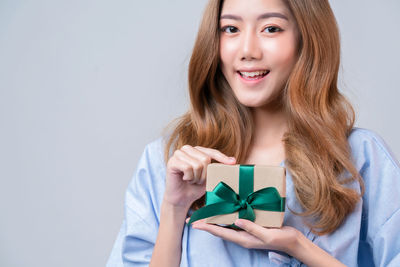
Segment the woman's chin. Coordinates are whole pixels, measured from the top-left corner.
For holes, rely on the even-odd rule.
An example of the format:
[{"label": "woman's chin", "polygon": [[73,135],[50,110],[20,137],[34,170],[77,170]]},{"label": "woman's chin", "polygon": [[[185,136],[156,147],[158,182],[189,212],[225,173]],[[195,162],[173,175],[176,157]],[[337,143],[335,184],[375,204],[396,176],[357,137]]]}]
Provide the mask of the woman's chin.
[{"label": "woman's chin", "polygon": [[261,101],[260,99],[256,100],[240,100],[239,98],[239,102],[243,105],[249,108],[254,109],[264,109],[273,111],[281,110],[283,107],[283,102],[281,101],[271,101],[267,100]]},{"label": "woman's chin", "polygon": [[238,101],[243,105],[249,108],[257,108],[262,106],[265,105],[265,101],[260,101],[260,99],[242,99],[238,98]]}]

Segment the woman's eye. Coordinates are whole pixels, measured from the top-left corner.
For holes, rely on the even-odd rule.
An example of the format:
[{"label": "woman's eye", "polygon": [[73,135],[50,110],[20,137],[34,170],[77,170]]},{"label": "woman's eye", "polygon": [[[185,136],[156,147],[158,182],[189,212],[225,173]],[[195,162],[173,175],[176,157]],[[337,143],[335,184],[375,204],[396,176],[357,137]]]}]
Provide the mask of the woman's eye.
[{"label": "woman's eye", "polygon": [[221,29],[222,32],[231,33],[235,33],[239,30],[235,27],[233,26],[226,26]]},{"label": "woman's eye", "polygon": [[267,27],[263,30],[269,33],[273,33],[282,31],[283,30],[278,27],[274,26],[270,26],[268,27]]}]

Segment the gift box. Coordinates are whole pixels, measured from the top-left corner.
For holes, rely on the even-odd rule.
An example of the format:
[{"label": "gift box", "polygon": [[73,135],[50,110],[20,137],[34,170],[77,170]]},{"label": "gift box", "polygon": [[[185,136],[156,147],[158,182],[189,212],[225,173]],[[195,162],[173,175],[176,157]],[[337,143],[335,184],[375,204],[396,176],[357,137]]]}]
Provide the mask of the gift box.
[{"label": "gift box", "polygon": [[217,163],[208,164],[207,170],[206,191],[206,201],[205,206],[194,212],[191,217],[190,223],[200,219],[206,218],[206,222],[221,225],[233,226],[234,221],[239,218],[247,219],[252,221],[259,225],[266,227],[281,227],[284,219],[286,188],[286,171],[284,167],[276,166],[252,165],[228,165]]}]

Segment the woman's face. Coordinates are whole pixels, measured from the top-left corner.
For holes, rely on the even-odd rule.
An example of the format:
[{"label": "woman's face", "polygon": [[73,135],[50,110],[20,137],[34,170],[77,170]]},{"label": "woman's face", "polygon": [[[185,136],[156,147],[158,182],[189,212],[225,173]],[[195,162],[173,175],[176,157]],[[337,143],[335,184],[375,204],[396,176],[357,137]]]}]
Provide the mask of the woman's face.
[{"label": "woman's face", "polygon": [[238,100],[244,105],[250,107],[259,107],[268,106],[284,87],[292,70],[297,58],[298,32],[295,21],[283,0],[225,0],[223,4],[220,19],[220,51],[221,69]]}]

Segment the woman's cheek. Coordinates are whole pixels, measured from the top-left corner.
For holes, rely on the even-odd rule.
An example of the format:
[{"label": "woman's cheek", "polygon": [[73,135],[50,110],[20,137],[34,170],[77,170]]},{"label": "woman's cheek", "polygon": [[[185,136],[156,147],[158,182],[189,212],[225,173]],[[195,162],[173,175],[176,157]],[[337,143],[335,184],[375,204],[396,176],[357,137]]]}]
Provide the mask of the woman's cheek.
[{"label": "woman's cheek", "polygon": [[226,40],[222,39],[220,45],[221,57],[222,61],[226,61],[224,63],[226,64],[233,63],[234,60],[237,55],[238,57],[238,52],[237,41],[233,40]]},{"label": "woman's cheek", "polygon": [[276,69],[285,70],[293,66],[296,58],[296,47],[292,38],[279,38],[281,39],[271,40],[266,44],[264,46],[264,52],[268,63],[272,70]]}]

